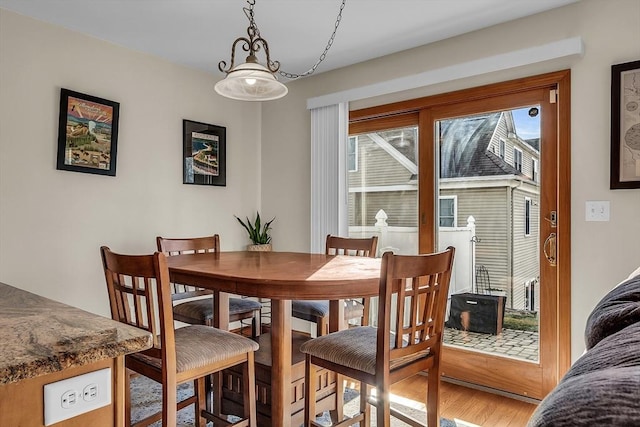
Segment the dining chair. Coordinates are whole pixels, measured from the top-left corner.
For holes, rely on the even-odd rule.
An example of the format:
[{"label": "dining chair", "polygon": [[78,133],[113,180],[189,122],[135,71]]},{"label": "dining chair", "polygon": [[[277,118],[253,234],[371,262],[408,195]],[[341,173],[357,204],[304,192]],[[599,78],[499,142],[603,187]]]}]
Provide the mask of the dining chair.
[{"label": "dining chair", "polygon": [[[376,256],[378,237],[374,236],[370,238],[348,238],[328,235],[326,239],[325,252],[328,255],[346,255],[372,257]],[[292,317],[302,319],[316,324],[317,336],[327,335],[328,331],[329,309],[329,301],[323,300],[292,300]],[[370,298],[359,299],[351,299],[345,300],[345,320],[349,320],[360,319],[360,325],[368,325],[369,316]]]},{"label": "dining chair", "polygon": [[[389,427],[391,415],[413,426],[423,426],[419,422],[390,407],[389,391],[391,385],[422,371],[428,371],[428,387],[426,392],[427,426],[439,427],[439,396],[441,347],[449,285],[455,249],[451,247],[436,254],[416,255],[395,255],[390,252],[383,254],[380,279],[378,322],[377,327],[365,326],[339,331],[307,341],[300,347],[305,356],[305,426],[315,426],[317,366],[337,373],[336,377],[343,375],[360,382],[360,408],[358,413],[348,420],[342,420],[341,410],[336,411],[339,418],[334,422],[333,427],[351,426],[355,422],[369,426],[370,422],[369,403],[376,407],[377,427]],[[343,388],[342,381],[337,381],[335,408],[341,408]],[[367,396],[370,385],[376,388],[376,397]]]},{"label": "dining chair", "polygon": [[[186,323],[213,326],[213,310],[212,291],[176,283],[173,283],[172,299],[174,303],[174,319]],[[170,256],[189,253],[220,252],[220,243],[219,234],[211,236],[194,238],[164,238],[159,236],[156,238],[158,250]],[[251,320],[251,336],[255,339],[261,334],[261,312],[262,306],[259,302],[246,298],[229,298],[229,322]],[[205,296],[207,298],[198,298]]]},{"label": "dining chair", "polygon": [[[162,384],[162,410],[136,423],[135,427],[148,425],[162,419],[162,427],[175,427],[177,422],[177,411],[191,404],[195,405],[195,426],[202,427],[209,421],[227,426],[252,427],[256,426],[255,379],[254,352],[260,347],[252,339],[204,325],[191,325],[174,330],[174,323],[169,275],[165,254],[158,252],[152,255],[124,255],[113,253],[107,246],[100,249],[108,291],[112,318],[117,321],[150,331],[155,339],[151,349],[125,356],[125,367]],[[227,417],[206,410],[205,377],[242,363],[243,379],[242,389],[244,404],[242,419],[234,423],[227,422]],[[190,381],[194,381],[194,395],[182,401],[177,402],[177,385]],[[131,426],[130,390],[128,374],[125,387],[127,415],[126,425]]]}]

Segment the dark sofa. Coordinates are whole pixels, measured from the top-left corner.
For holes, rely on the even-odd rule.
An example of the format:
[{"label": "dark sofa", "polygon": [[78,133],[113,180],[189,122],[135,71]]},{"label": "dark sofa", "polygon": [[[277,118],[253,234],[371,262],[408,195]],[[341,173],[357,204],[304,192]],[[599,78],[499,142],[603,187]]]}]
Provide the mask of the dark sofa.
[{"label": "dark sofa", "polygon": [[597,426],[640,427],[640,268],[631,276],[608,293],[597,305],[589,316],[585,332],[586,352],[577,360],[555,388],[541,403],[529,421],[528,427]]}]

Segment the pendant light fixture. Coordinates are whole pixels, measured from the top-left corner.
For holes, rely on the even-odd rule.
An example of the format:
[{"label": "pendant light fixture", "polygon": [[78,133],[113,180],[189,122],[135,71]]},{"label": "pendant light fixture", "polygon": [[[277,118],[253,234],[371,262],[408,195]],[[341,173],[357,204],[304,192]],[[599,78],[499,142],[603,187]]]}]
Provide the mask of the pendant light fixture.
[{"label": "pendant light fixture", "polygon": [[[293,74],[280,71],[280,61],[271,61],[268,43],[260,34],[254,18],[254,10],[255,0],[246,0],[250,7],[244,7],[243,10],[249,21],[249,26],[247,30],[248,37],[239,37],[233,43],[231,51],[231,63],[227,66],[226,61],[220,61],[218,67],[220,71],[226,73],[226,77],[216,83],[215,90],[218,94],[231,99],[246,101],[265,101],[279,99],[288,93],[287,87],[277,79],[276,72],[289,79],[294,79],[312,74],[325,57],[334,40],[339,25],[346,0],[342,0],[340,10],[335,25],[334,30],[324,51],[314,66],[304,74]],[[235,55],[236,47],[241,42],[242,49],[248,53],[244,63],[235,66]],[[257,54],[260,50],[264,50],[265,61],[264,65],[258,61]]]}]

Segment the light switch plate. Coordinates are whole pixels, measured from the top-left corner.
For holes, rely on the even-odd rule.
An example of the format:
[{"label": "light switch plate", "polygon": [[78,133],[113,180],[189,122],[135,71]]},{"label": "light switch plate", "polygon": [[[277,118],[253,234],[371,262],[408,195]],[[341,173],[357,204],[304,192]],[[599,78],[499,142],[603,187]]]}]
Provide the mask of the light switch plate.
[{"label": "light switch plate", "polygon": [[585,217],[586,221],[610,221],[610,201],[587,201],[585,205],[586,206]]},{"label": "light switch plate", "polygon": [[48,426],[104,406],[110,405],[112,401],[111,368],[106,368],[45,385],[44,390],[44,425]]}]

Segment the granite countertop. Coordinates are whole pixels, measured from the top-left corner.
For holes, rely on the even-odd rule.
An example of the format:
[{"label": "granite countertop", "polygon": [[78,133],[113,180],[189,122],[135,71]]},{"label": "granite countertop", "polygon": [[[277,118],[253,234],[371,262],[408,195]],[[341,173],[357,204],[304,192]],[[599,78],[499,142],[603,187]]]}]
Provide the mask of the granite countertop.
[{"label": "granite countertop", "polygon": [[111,320],[107,318],[1,283],[0,284],[0,385],[10,383],[96,362],[101,360],[144,350],[152,346],[152,338],[149,332]]}]

